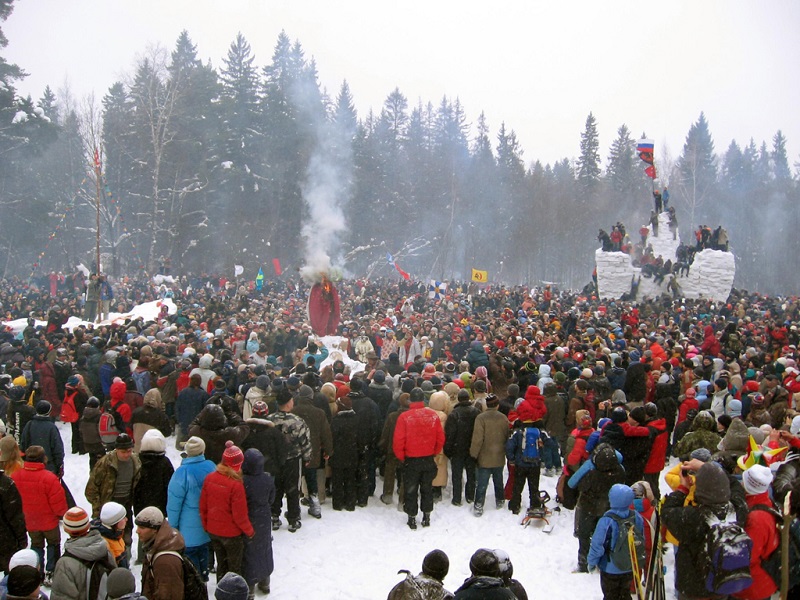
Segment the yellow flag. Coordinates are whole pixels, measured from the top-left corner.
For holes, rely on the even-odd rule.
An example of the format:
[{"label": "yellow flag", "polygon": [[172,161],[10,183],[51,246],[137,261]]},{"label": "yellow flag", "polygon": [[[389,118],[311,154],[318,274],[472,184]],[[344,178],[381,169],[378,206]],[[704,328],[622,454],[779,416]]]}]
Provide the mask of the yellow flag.
[{"label": "yellow flag", "polygon": [[472,268],[472,275],[471,280],[477,282],[486,283],[488,280],[488,271],[483,270],[479,270]]}]

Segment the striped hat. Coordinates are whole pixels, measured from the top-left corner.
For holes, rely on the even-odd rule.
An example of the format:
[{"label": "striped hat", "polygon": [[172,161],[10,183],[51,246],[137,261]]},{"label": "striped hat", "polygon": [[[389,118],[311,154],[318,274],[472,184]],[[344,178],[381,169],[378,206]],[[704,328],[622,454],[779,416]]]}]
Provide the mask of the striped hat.
[{"label": "striped hat", "polygon": [[89,531],[90,521],[89,516],[85,510],[77,506],[68,510],[63,517],[63,527],[66,533],[73,537],[84,535]]}]

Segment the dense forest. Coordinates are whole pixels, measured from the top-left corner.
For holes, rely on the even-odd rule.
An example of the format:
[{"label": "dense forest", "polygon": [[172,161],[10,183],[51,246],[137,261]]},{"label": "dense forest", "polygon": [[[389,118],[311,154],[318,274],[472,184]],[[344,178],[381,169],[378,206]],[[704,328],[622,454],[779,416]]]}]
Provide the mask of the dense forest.
[{"label": "dense forest", "polygon": [[[382,106],[358,115],[346,80],[335,93],[320,88],[315,62],[285,33],[279,34],[271,59],[262,67],[242,35],[236,37],[218,68],[202,62],[188,32],[182,32],[171,50],[150,49],[125,80],[112,83],[101,100],[71,98],[69,92],[45,89],[38,100],[18,96],[14,84],[25,76],[22,68],[0,59],[0,276],[58,271],[73,272],[78,263],[90,265],[94,257],[96,216],[99,210],[103,269],[118,275],[153,271],[164,256],[170,259],[174,272],[231,272],[237,263],[252,277],[261,265],[269,277],[275,257],[289,273],[318,256],[329,256],[333,265],[352,277],[397,275],[386,263],[387,252],[417,279],[467,278],[472,267],[488,271],[490,282],[536,285],[546,280],[577,289],[590,280],[598,231],[622,220],[635,240],[652,207],[652,183],[636,153],[636,139],[659,132],[632,132],[622,123],[610,148],[601,156],[595,116],[588,114],[583,132],[575,132],[577,158],[546,164],[525,155],[511,125],[479,112],[470,114],[457,98],[410,101],[399,88],[389,92]],[[699,223],[727,228],[737,260],[736,287],[767,293],[795,293],[796,279],[786,276],[786,257],[799,254],[798,190],[780,130],[768,141],[749,140],[716,146],[708,119],[698,106],[698,120],[690,124],[680,154],[674,159],[657,146],[655,157],[660,186],[668,185],[683,239],[690,242]],[[7,18],[11,3],[0,0],[0,18]]]}]

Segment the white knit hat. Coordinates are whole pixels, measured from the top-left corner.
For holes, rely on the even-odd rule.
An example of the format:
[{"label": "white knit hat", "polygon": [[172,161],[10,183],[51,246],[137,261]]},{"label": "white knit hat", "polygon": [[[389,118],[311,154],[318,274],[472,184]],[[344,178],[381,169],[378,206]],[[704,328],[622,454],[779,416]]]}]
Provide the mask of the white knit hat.
[{"label": "white knit hat", "polygon": [[796,415],[792,420],[790,427],[790,431],[793,435],[797,435],[800,434],[800,415]]},{"label": "white knit hat", "polygon": [[748,495],[756,495],[761,494],[767,491],[773,479],[772,471],[766,466],[756,464],[747,469],[742,476],[742,480],[745,491]]},{"label": "white knit hat", "polygon": [[39,568],[39,558],[35,551],[31,549],[22,549],[12,555],[9,561],[9,571],[17,566],[30,566],[35,568]]},{"label": "white knit hat", "polygon": [[118,523],[126,516],[126,508],[119,503],[111,501],[103,504],[100,514],[100,519],[103,525],[110,528],[114,527]]}]

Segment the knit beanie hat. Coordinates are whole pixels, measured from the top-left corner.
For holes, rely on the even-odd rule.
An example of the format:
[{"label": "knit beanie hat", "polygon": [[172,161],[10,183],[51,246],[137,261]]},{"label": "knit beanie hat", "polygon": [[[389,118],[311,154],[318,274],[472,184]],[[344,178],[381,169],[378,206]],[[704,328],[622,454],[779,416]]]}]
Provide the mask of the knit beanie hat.
[{"label": "knit beanie hat", "polygon": [[499,406],[499,399],[495,394],[491,394],[487,396],[485,400],[487,409],[488,408],[494,408]]},{"label": "knit beanie hat", "polygon": [[698,448],[691,452],[690,457],[693,459],[697,459],[703,462],[708,462],[711,460],[712,456],[711,452],[706,448]]},{"label": "knit beanie hat", "polygon": [[8,569],[11,570],[18,566],[25,565],[33,567],[38,569],[39,563],[39,558],[37,553],[32,549],[22,549],[13,554],[10,559]]},{"label": "knit beanie hat", "polygon": [[773,475],[770,468],[759,464],[755,464],[743,472],[742,481],[745,491],[749,495],[758,495],[766,492],[773,480]]},{"label": "knit beanie hat", "polygon": [[232,441],[228,440],[225,444],[225,450],[222,456],[222,461],[223,465],[227,466],[237,471],[239,471],[244,460],[244,456],[242,451]]},{"label": "knit beanie hat", "polygon": [[269,414],[268,405],[264,401],[260,400],[253,403],[252,407],[251,416],[258,418],[265,417]]},{"label": "knit beanie hat", "polygon": [[63,527],[66,533],[73,537],[77,537],[85,534],[89,531],[90,521],[89,516],[83,508],[77,506],[68,510],[63,517]]},{"label": "knit beanie hat", "polygon": [[435,549],[427,554],[424,559],[422,565],[422,572],[440,581],[444,579],[449,571],[449,559],[446,553],[439,549]]},{"label": "knit beanie hat", "polygon": [[686,398],[695,398],[696,396],[696,390],[692,387],[691,387],[686,390],[685,395]]},{"label": "knit beanie hat", "polygon": [[483,548],[477,550],[472,556],[469,564],[471,572],[475,576],[482,576],[497,577],[499,570],[499,561],[493,551],[488,549]]},{"label": "knit beanie hat", "polygon": [[135,578],[131,571],[125,568],[118,567],[114,569],[108,574],[107,581],[107,594],[110,599],[114,600],[131,593],[135,592],[136,583]]},{"label": "knit beanie hat", "polygon": [[796,435],[800,434],[800,415],[796,415],[792,420],[790,427],[790,433]]},{"label": "knit beanie hat", "polygon": [[306,385],[301,385],[298,390],[297,395],[298,398],[308,399],[312,399],[314,394],[313,390],[310,386]]},{"label": "knit beanie hat", "polygon": [[159,453],[164,453],[166,450],[166,441],[162,433],[157,429],[151,429],[146,431],[142,438],[140,448],[143,453],[145,451]]},{"label": "knit beanie hat", "polygon": [[266,391],[270,385],[270,381],[268,375],[259,375],[256,379],[255,386],[262,391]]},{"label": "knit beanie hat", "polygon": [[128,434],[124,433],[119,433],[115,441],[115,449],[130,449],[134,447],[134,444],[132,439]]},{"label": "knit beanie hat", "polygon": [[628,413],[623,407],[617,407],[612,410],[611,414],[611,418],[612,422],[617,423],[624,423],[628,418]]},{"label": "knit beanie hat", "polygon": [[107,502],[102,506],[100,514],[100,519],[103,525],[107,527],[112,528],[126,516],[126,508],[119,503],[111,501],[112,502]]},{"label": "knit beanie hat", "polygon": [[42,576],[37,568],[26,565],[22,565],[16,567],[9,572],[7,583],[7,592],[9,596],[20,598],[27,598],[42,584]]},{"label": "knit beanie hat", "polygon": [[164,519],[164,516],[162,512],[159,508],[153,506],[149,506],[141,510],[138,515],[136,515],[134,522],[137,527],[144,527],[152,529],[159,529],[163,523]]},{"label": "knit beanie hat", "polygon": [[697,472],[695,480],[695,497],[698,503],[702,505],[726,504],[730,499],[730,486],[727,475],[723,470],[721,466],[714,462],[708,462],[701,467]]},{"label": "knit beanie hat", "polygon": [[40,401],[36,403],[35,410],[36,408],[36,414],[44,416],[50,415],[52,409],[52,405],[48,401],[44,400],[40,400]]},{"label": "knit beanie hat", "polygon": [[247,600],[249,592],[249,588],[244,578],[232,572],[228,572],[217,584],[215,595],[216,600]]},{"label": "knit beanie hat", "polygon": [[188,457],[192,457],[197,456],[204,454],[206,446],[204,441],[201,437],[193,436],[187,440],[184,447],[184,451]]}]

